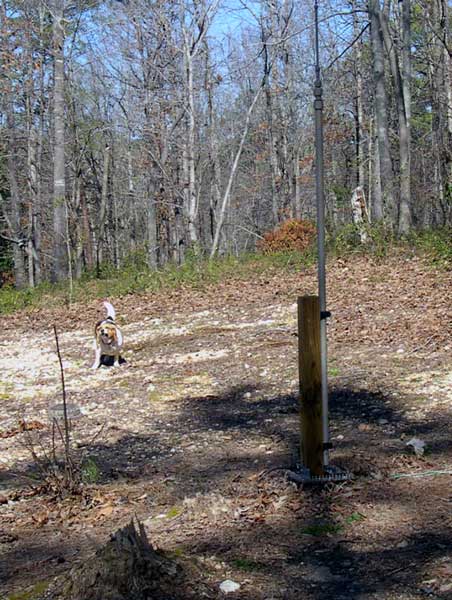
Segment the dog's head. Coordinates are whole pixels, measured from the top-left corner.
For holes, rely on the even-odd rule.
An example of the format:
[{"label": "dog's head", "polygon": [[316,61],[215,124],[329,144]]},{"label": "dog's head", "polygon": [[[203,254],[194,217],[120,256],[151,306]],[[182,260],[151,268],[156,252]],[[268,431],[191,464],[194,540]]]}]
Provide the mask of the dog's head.
[{"label": "dog's head", "polygon": [[95,336],[98,342],[101,342],[106,345],[112,345],[118,343],[118,333],[116,325],[112,322],[108,320],[98,322],[95,329]]}]

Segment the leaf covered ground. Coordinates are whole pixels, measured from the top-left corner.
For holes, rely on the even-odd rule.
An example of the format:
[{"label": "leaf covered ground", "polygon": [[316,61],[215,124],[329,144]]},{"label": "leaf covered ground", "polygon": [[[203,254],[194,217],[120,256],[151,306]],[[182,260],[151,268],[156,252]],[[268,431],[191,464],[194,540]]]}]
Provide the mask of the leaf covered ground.
[{"label": "leaf covered ground", "polygon": [[[334,260],[328,266],[328,305],[333,314],[328,327],[330,400],[331,462],[354,473],[353,481],[317,488],[299,488],[285,477],[298,460],[299,434],[296,297],[317,292],[315,268],[292,273],[274,270],[246,279],[233,279],[199,289],[182,288],[168,293],[112,298],[126,339],[126,366],[90,371],[92,325],[103,314],[100,301],[22,313],[0,319],[3,334],[0,344],[0,597],[15,600],[40,597],[53,578],[90,557],[114,530],[139,517],[152,544],[190,566],[195,590],[197,576],[213,598],[225,597],[218,586],[228,578],[241,586],[227,596],[244,600],[297,599],[382,599],[449,598],[452,594],[451,490],[452,452],[450,427],[451,405],[451,273],[433,268],[419,256],[397,255],[377,262],[365,257]],[[37,459],[30,458],[32,448],[39,457],[53,447],[49,408],[61,402],[60,376],[52,329],[54,322],[58,327],[69,401],[79,413],[72,426],[73,454],[83,463],[84,486],[81,494],[59,497],[37,479]],[[415,436],[426,443],[425,455],[417,457],[406,443]]]}]

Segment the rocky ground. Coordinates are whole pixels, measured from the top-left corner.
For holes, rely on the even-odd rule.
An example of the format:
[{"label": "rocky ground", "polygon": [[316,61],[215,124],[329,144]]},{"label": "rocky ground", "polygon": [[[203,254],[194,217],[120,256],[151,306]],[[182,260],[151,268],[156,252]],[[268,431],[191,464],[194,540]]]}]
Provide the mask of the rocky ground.
[{"label": "rocky ground", "polygon": [[[292,274],[273,272],[243,281],[233,279],[201,290],[185,289],[158,294],[112,298],[125,336],[127,365],[90,371],[93,323],[103,314],[100,301],[1,317],[0,366],[0,597],[15,600],[40,597],[50,581],[93,553],[118,527],[126,525],[134,515],[141,519],[152,545],[193,566],[193,576],[209,586],[212,598],[224,597],[219,585],[228,579],[241,586],[228,597],[253,600],[288,599],[403,599],[452,597],[451,475],[452,471],[451,417],[451,274],[434,269],[417,256],[399,255],[377,262],[364,258],[334,261],[328,266],[329,355],[331,462],[354,473],[353,481],[319,487],[298,487],[285,476],[298,460],[299,435],[296,297],[317,291],[315,269]],[[81,467],[85,483],[80,494],[58,496],[56,486],[42,485],[41,462],[61,446],[58,428],[52,430],[51,408],[61,403],[61,382],[52,324],[57,326],[72,419],[71,452]],[[419,457],[407,443],[414,437],[425,442],[425,453]]]}]

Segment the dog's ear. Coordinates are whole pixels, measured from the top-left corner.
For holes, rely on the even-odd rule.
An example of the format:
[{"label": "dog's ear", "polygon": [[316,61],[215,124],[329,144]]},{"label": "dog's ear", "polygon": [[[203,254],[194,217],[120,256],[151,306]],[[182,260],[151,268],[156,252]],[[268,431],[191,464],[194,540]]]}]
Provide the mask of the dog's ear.
[{"label": "dog's ear", "polygon": [[116,327],[112,327],[112,337],[115,343],[119,342],[118,341],[118,331]]}]

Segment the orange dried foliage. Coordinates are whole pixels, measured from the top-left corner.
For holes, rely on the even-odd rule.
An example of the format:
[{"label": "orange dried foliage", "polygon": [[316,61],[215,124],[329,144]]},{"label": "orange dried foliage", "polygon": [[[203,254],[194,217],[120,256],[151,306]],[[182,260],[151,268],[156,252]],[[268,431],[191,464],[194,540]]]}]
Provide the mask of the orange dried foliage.
[{"label": "orange dried foliage", "polygon": [[13,286],[15,281],[14,274],[10,271],[0,271],[0,286]]},{"label": "orange dried foliage", "polygon": [[0,439],[9,438],[21,433],[28,431],[40,430],[46,427],[41,422],[37,421],[31,421],[27,422],[21,419],[18,422],[18,426],[12,429],[5,431],[0,431]]},{"label": "orange dried foliage", "polygon": [[258,249],[265,254],[288,251],[296,251],[303,252],[313,243],[316,233],[315,225],[309,221],[303,220],[291,219],[282,223],[279,227],[272,231],[264,234],[264,239],[258,242]]}]

